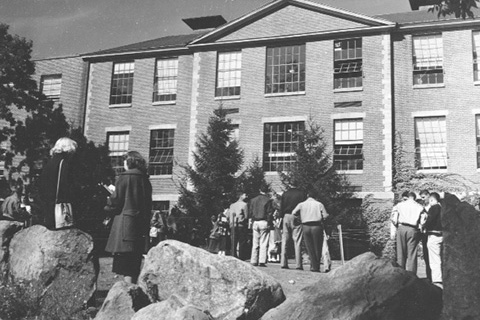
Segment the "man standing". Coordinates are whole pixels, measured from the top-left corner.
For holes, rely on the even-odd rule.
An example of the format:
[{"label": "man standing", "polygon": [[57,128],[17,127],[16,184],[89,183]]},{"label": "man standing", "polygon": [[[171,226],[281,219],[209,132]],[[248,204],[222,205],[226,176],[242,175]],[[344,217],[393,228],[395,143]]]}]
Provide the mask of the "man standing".
[{"label": "man standing", "polygon": [[310,259],[310,270],[313,272],[320,272],[320,262],[322,257],[323,237],[324,230],[323,227],[323,221],[329,216],[323,204],[312,197],[313,190],[308,192],[308,196],[307,200],[298,204],[292,212],[293,215],[298,215],[299,213],[301,217],[303,234],[307,251]]},{"label": "man standing", "polygon": [[265,194],[269,191],[267,186],[262,186],[260,190],[260,194],[250,201],[248,211],[253,222],[252,228],[253,230],[252,251],[251,256],[251,263],[255,266],[265,267],[267,260],[267,250],[269,239],[269,233],[268,220],[271,213],[269,209],[272,206],[269,206],[270,198]]},{"label": "man standing", "polygon": [[427,214],[430,207],[429,199],[430,197],[430,192],[427,190],[422,190],[419,195],[420,195],[419,204],[423,206],[424,209],[421,216],[420,227],[421,225],[421,240],[423,252],[423,258],[425,263],[426,269],[426,275],[430,282],[432,278],[430,264],[429,254],[427,242],[428,242],[428,236],[423,227],[423,225],[426,221],[428,214]]},{"label": "man standing", "polygon": [[283,220],[283,227],[281,253],[281,268],[288,269],[287,243],[292,238],[293,238],[296,262],[296,270],[303,270],[301,251],[301,243],[303,239],[303,233],[300,221],[293,216],[292,212],[298,204],[306,199],[306,196],[304,192],[297,188],[292,188],[282,194],[280,216]]},{"label": "man standing", "polygon": [[241,238],[243,240],[241,227],[244,225],[245,220],[248,215],[248,207],[244,200],[245,200],[246,196],[244,192],[237,193],[238,198],[237,202],[230,205],[227,216],[229,222],[231,234],[231,255],[234,257],[239,257],[237,250],[237,246],[239,246],[239,251],[241,251],[243,243],[238,244]]},{"label": "man standing", "polygon": [[398,214],[398,226],[396,238],[397,246],[397,263],[403,268],[416,274],[417,270],[417,254],[418,244],[420,239],[418,226],[423,207],[415,201],[416,195],[412,192],[408,192],[408,200],[400,203],[395,207]]}]

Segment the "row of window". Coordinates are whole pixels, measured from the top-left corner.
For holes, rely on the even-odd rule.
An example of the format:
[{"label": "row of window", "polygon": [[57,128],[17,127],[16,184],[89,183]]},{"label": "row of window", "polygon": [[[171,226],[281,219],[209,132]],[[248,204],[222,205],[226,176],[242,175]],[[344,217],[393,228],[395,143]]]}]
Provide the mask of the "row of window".
[{"label": "row of window", "polygon": [[[414,119],[415,131],[415,168],[424,170],[447,169],[447,162],[446,117],[441,115],[436,117],[419,117]],[[286,170],[295,163],[295,147],[301,138],[306,124],[302,121],[294,122],[264,123],[263,167],[265,171],[271,172]],[[343,119],[334,121],[334,140],[333,161],[337,170],[346,171],[354,171],[363,170],[363,162],[364,158],[363,151],[363,119]],[[149,175],[172,175],[174,160],[174,129],[159,129],[151,130],[149,154]],[[113,168],[118,173],[123,171],[123,155],[129,150],[129,131],[109,132],[106,136]],[[476,115],[477,167],[480,168],[480,115]],[[232,134],[232,139],[239,139],[239,128],[237,124]]]}]

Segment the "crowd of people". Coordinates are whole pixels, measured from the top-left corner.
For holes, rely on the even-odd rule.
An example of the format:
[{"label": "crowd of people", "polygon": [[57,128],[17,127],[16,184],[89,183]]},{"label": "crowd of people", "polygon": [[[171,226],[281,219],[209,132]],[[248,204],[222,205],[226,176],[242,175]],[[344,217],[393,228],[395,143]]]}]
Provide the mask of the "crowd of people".
[{"label": "crowd of people", "polygon": [[426,266],[426,270],[427,278],[437,286],[442,287],[442,245],[443,241],[441,215],[441,199],[439,193],[425,190],[420,192],[420,197],[418,200],[415,193],[407,191],[402,194],[402,201],[393,207],[392,218],[392,238],[395,237],[397,249],[397,262],[403,269],[417,273],[417,258],[419,243],[422,242],[423,255]]},{"label": "crowd of people", "polygon": [[[268,263],[280,263],[282,269],[289,269],[287,244],[292,240],[295,254],[295,268],[303,271],[302,250],[302,242],[304,242],[310,261],[310,271],[319,273],[322,257],[324,261],[324,271],[329,272],[331,265],[324,225],[328,214],[323,204],[314,199],[313,191],[307,194],[297,188],[292,188],[280,195],[276,193],[269,194],[266,186],[260,189],[258,195],[246,202],[246,193],[239,192],[236,202],[232,204],[217,216],[212,216],[212,226],[208,248],[210,252],[224,255],[227,248],[227,243],[230,243],[230,252],[232,256],[246,260],[250,257],[250,263],[255,266],[266,267]],[[251,242],[251,252],[246,252],[248,242]]]}]

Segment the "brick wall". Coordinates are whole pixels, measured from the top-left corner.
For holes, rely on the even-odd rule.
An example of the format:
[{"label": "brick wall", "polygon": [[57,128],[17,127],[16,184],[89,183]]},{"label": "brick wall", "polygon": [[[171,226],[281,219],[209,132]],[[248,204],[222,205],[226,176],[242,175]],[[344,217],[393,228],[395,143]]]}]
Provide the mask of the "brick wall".
[{"label": "brick wall", "polygon": [[432,112],[432,116],[437,111],[446,111],[447,148],[448,156],[447,172],[460,174],[473,181],[480,182],[480,177],[477,172],[476,153],[475,114],[480,107],[480,87],[473,84],[472,30],[458,30],[442,32],[444,56],[444,86],[436,88],[413,88],[412,43],[412,35],[395,36],[394,46],[395,50],[394,62],[395,72],[395,118],[396,128],[400,132],[407,151],[411,153],[411,162],[414,158],[414,122],[413,113],[424,112]]},{"label": "brick wall", "polygon": [[177,192],[178,179],[182,174],[182,170],[179,165],[188,163],[188,155],[190,115],[192,68],[192,56],[184,55],[179,57],[177,96],[176,104],[160,105],[153,105],[152,97],[154,78],[155,58],[135,59],[135,65],[132,102],[131,107],[115,108],[109,107],[109,100],[113,62],[104,62],[92,63],[90,69],[90,78],[87,109],[87,115],[85,132],[88,138],[98,143],[106,143],[106,128],[131,126],[130,134],[129,149],[140,152],[144,157],[148,158],[150,141],[150,126],[167,125],[176,125],[174,147],[175,164],[172,176],[153,176],[151,179],[153,187],[153,194],[154,200],[172,200]]},{"label": "brick wall", "polygon": [[37,60],[35,61],[36,71],[34,78],[37,82],[40,89],[40,82],[41,76],[47,75],[58,74],[62,74],[62,81],[60,97],[57,103],[61,103],[63,106],[63,110],[67,120],[75,126],[83,126],[83,121],[84,107],[86,84],[87,64],[83,61],[81,57],[75,56],[71,57],[57,58]]}]

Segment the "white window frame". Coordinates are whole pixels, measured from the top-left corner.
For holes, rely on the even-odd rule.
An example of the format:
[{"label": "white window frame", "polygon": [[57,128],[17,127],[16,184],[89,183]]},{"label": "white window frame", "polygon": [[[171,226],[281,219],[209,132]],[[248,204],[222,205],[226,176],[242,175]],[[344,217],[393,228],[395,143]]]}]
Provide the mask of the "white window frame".
[{"label": "white window frame", "polygon": [[155,104],[170,104],[175,103],[177,98],[178,76],[178,69],[179,65],[178,61],[178,57],[171,57],[167,58],[162,58],[156,59],[155,68],[155,78],[154,82],[153,103]]}]

